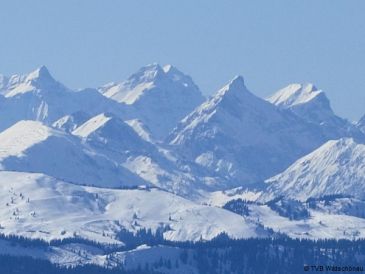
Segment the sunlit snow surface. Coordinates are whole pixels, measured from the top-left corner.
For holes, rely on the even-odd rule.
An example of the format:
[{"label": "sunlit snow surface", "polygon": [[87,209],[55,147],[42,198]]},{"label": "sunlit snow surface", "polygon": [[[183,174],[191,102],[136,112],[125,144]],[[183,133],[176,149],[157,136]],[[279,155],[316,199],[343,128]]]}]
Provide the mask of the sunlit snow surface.
[{"label": "sunlit snow surface", "polygon": [[[144,228],[155,230],[164,228],[164,238],[172,241],[208,240],[225,231],[231,238],[272,237],[281,233],[294,238],[341,238],[352,239],[365,237],[365,147],[365,117],[355,124],[339,117],[334,113],[324,92],[309,84],[292,84],[265,100],[250,92],[241,76],[236,77],[206,100],[191,78],[170,65],[151,64],[143,67],[124,81],[109,84],[97,89],[71,90],[55,80],[44,66],[26,75],[0,76],[0,193],[0,233],[50,240],[74,237],[87,239],[105,244],[124,245],[116,235],[124,229],[134,232]],[[162,256],[175,260],[179,258],[181,249],[171,247],[142,245],[132,250],[107,253],[94,246],[76,243],[40,248],[26,248],[0,240],[0,252],[44,258],[62,265],[72,265],[92,263],[104,266],[116,266],[122,264],[127,268],[135,269],[139,263],[155,262]],[[294,204],[307,211],[308,216],[294,219],[285,216],[286,208],[278,209],[269,205],[275,199],[288,199],[279,206]],[[233,204],[238,201],[248,207],[248,213],[235,213],[223,208],[229,202]],[[186,264],[179,273],[195,273]],[[331,201],[322,196],[337,194]],[[306,201],[315,198],[313,206]]]},{"label": "sunlit snow surface", "polygon": [[255,226],[240,216],[219,208],[200,205],[167,192],[155,189],[147,190],[127,190],[107,189],[79,186],[63,182],[42,174],[32,173],[8,172],[0,172],[0,198],[5,204],[0,210],[2,218],[1,224],[3,233],[21,235],[34,238],[50,239],[72,237],[75,233],[82,237],[102,242],[117,242],[114,235],[123,228],[134,231],[144,228],[151,228],[154,232],[158,227],[170,225],[171,229],[165,232],[164,237],[171,240],[182,241],[189,240],[210,239],[221,232],[225,231],[234,238],[244,238],[258,236],[255,230]]}]

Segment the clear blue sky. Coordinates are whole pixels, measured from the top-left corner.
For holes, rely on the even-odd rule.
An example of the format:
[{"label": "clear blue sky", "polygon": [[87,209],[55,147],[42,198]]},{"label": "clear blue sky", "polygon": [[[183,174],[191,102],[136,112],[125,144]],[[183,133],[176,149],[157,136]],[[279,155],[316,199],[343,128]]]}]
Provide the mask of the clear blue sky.
[{"label": "clear blue sky", "polygon": [[243,75],[250,90],[260,96],[265,96],[292,82],[313,82],[327,93],[336,112],[340,115],[355,120],[365,113],[365,0],[276,0],[256,1],[232,0],[186,0],[182,1],[164,0],[103,0],[31,0],[2,0],[0,4],[0,72],[7,75],[27,72],[44,63],[57,79],[73,88],[100,86],[106,82],[122,80],[141,66],[155,62],[163,64],[171,63],[192,76],[205,94],[210,94],[237,74]]}]

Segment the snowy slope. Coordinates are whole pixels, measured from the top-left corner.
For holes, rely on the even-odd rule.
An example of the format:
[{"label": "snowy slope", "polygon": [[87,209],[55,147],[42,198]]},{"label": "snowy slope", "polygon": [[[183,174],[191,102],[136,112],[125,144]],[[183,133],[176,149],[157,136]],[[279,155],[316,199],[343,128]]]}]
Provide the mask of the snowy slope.
[{"label": "snowy slope", "polygon": [[119,243],[116,234],[123,228],[132,231],[148,228],[155,230],[162,227],[171,227],[163,233],[165,238],[178,241],[210,239],[224,230],[233,237],[242,238],[258,236],[255,224],[248,222],[240,216],[219,208],[199,205],[178,196],[157,189],[137,190],[126,190],[86,187],[63,182],[42,174],[1,171],[0,176],[0,198],[5,204],[0,208],[2,233],[21,235],[32,238],[51,239],[73,237],[74,235],[104,243]]},{"label": "snowy slope", "polygon": [[157,64],[152,64],[144,67],[134,74],[129,77],[126,81],[119,83],[112,83],[104,86],[99,89],[102,94],[118,102],[129,106],[130,119],[140,119],[150,130],[154,138],[161,140],[172,130],[179,121],[201,103],[204,99],[199,89],[194,83],[190,77],[184,74],[172,66],[168,65],[162,68]]},{"label": "snowy slope", "polygon": [[149,129],[146,125],[144,125],[142,121],[138,119],[132,119],[125,121],[125,122],[134,129],[137,134],[144,140],[153,143],[155,143],[155,139],[154,141],[151,133]]},{"label": "snowy slope", "polygon": [[72,134],[84,139],[89,143],[95,146],[98,146],[103,149],[108,149],[114,151],[136,153],[143,151],[147,152],[156,149],[152,144],[145,141],[127,124],[119,118],[110,113],[102,113],[93,117],[92,117],[75,129]]},{"label": "snowy slope", "polygon": [[80,137],[84,143],[102,155],[127,169],[147,181],[161,188],[192,198],[199,193],[196,192],[202,187],[195,175],[180,169],[175,158],[167,156],[162,149],[145,140],[130,126],[117,117],[109,113],[103,113],[93,117],[77,128],[72,132],[74,135]]},{"label": "snowy slope", "polygon": [[348,239],[350,240],[358,238],[363,238],[365,235],[365,219],[346,215],[340,212],[334,212],[331,214],[320,209],[309,210],[310,214],[310,218],[295,220],[291,220],[288,218],[281,216],[266,205],[261,206],[257,205],[249,205],[250,215],[249,219],[257,221],[266,227],[270,227],[275,232],[279,232],[293,238],[318,239]]},{"label": "snowy slope", "polygon": [[36,121],[22,121],[0,133],[0,165],[2,170],[11,170],[35,172],[40,172],[69,181],[81,184],[89,184],[101,186],[112,186],[116,187],[142,184],[146,184],[143,180],[104,156],[99,154],[83,145],[78,138],[63,132],[47,127],[41,123]]},{"label": "snowy slope", "polygon": [[49,125],[64,116],[80,111],[94,115],[103,112],[112,112],[118,116],[122,117],[125,112],[122,105],[101,95],[97,90],[91,89],[86,89],[75,92],[67,88],[52,77],[46,67],[43,66],[26,75],[15,75],[9,78],[6,85],[0,91],[5,96],[0,99],[0,131],[21,120],[36,120],[41,121]]},{"label": "snowy slope", "polygon": [[260,181],[281,171],[300,156],[304,155],[320,145],[325,141],[320,128],[313,124],[309,124],[291,113],[282,111],[277,107],[262,99],[257,97],[247,90],[242,77],[236,77],[227,85],[220,90],[210,99],[204,103],[182,121],[170,137],[171,144],[184,155],[213,174],[230,178],[230,185],[223,187],[230,188]]},{"label": "snowy slope", "polygon": [[329,139],[337,139],[343,137],[352,137],[365,140],[363,134],[352,124],[346,120],[339,117],[334,113],[330,105],[330,103],[326,95],[323,91],[318,89],[312,84],[291,84],[277,92],[266,100],[282,109],[288,110],[293,112],[300,117],[312,123],[318,124],[323,128],[323,132],[327,137]]},{"label": "snowy slope", "polygon": [[267,180],[268,188],[260,199],[270,199],[281,195],[302,200],[306,200],[310,197],[319,197],[324,195],[337,194],[347,194],[361,198],[365,198],[365,145],[356,143],[353,139],[346,138],[334,141],[330,141],[311,153],[299,159],[285,171]]},{"label": "snowy slope", "polygon": [[328,100],[322,90],[318,90],[313,84],[291,84],[286,87],[280,90],[269,98],[268,97],[268,101],[278,106],[285,108],[289,108],[299,106],[305,104],[312,103],[316,100],[318,100],[318,103],[322,103],[321,108],[323,108],[323,112],[333,112],[330,108]]},{"label": "snowy slope", "polygon": [[53,127],[57,129],[63,130],[67,132],[71,132],[77,128],[79,126],[91,118],[89,114],[81,111],[79,111],[74,113],[66,115],[62,117],[53,123],[52,126]]}]

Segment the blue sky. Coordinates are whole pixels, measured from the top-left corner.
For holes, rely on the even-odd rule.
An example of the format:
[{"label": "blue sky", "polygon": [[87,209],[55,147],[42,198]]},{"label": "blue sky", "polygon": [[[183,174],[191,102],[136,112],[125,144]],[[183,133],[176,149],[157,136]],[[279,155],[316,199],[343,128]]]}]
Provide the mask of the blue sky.
[{"label": "blue sky", "polygon": [[141,66],[155,62],[163,64],[171,63],[192,76],[205,94],[210,94],[238,74],[243,75],[250,90],[260,96],[266,96],[292,82],[313,82],[327,93],[335,112],[354,121],[365,113],[365,0],[273,0],[259,1],[187,0],[183,1],[161,0],[105,0],[52,1],[46,0],[2,0],[0,4],[0,72],[5,75],[27,72],[43,64],[47,66],[57,79],[73,88],[98,86],[108,82],[122,80]]}]

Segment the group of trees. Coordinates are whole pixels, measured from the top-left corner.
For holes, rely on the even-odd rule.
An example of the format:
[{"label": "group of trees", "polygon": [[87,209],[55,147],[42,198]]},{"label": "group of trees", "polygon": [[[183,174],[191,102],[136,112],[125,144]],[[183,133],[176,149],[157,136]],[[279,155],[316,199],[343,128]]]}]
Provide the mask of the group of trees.
[{"label": "group of trees", "polygon": [[[86,273],[91,274],[96,273],[101,274],[128,273],[169,273],[172,269],[184,268],[195,269],[201,274],[256,273],[278,273],[282,274],[291,273],[302,273],[305,265],[317,265],[361,266],[361,260],[365,255],[365,240],[314,240],[293,239],[283,236],[273,238],[231,239],[224,233],[209,241],[187,242],[177,242],[164,240],[162,236],[163,228],[155,232],[148,230],[142,230],[134,234],[127,231],[122,232],[117,236],[126,241],[128,249],[140,244],[163,245],[178,248],[181,255],[173,259],[161,258],[153,262],[146,263],[142,260],[133,272],[123,270],[123,266],[113,269],[108,269],[95,266],[80,266],[76,268],[63,268],[42,260],[38,260],[27,257],[20,257],[0,256],[0,274],[17,273],[37,274],[41,273],[54,274],[81,274]],[[40,240],[32,240],[21,237],[0,235],[0,239],[23,246],[42,247],[57,246],[69,243],[80,243],[99,247],[103,244],[77,238],[47,242]],[[110,246],[111,249],[104,248],[106,254],[119,250]]]},{"label": "group of trees", "polygon": [[93,265],[87,265],[83,266],[71,267],[66,268],[55,265],[45,260],[35,259],[30,257],[12,256],[4,255],[0,255],[0,273],[3,274],[153,274],[158,273],[151,270],[145,271],[141,269],[130,271],[124,270],[123,268],[119,268],[109,269]]},{"label": "group of trees", "polygon": [[305,219],[310,217],[310,213],[307,208],[305,204],[304,204],[300,201],[292,199],[288,199],[281,197],[279,197],[275,199],[267,203],[267,204],[272,210],[276,211],[279,215],[290,219],[291,220],[296,220]]}]

